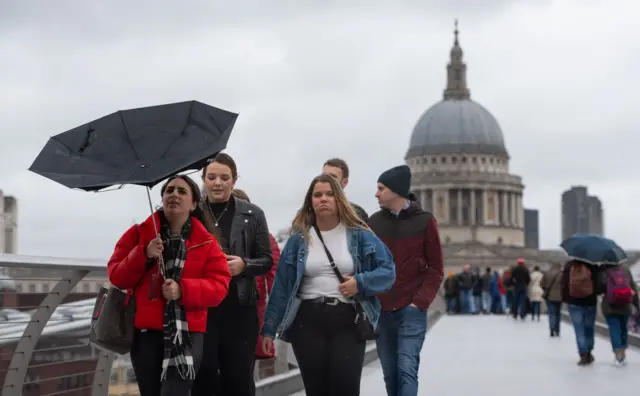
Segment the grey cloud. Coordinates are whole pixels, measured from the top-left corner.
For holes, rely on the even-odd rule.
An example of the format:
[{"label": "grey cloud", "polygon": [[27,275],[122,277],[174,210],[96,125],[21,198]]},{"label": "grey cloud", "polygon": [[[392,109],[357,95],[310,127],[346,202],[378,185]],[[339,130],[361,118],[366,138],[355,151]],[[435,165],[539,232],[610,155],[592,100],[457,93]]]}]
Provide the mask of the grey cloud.
[{"label": "grey cloud", "polygon": [[[119,109],[194,98],[241,114],[227,151],[239,162],[240,186],[265,210],[273,232],[289,224],[310,181],[328,157],[343,156],[353,169],[347,195],[370,212],[376,210],[374,184],[381,171],[403,162],[411,131],[422,111],[441,98],[454,17],[460,17],[461,38],[468,64],[472,97],[495,114],[502,127],[510,154],[512,171],[522,176],[526,184],[525,205],[540,208],[544,246],[555,247],[559,236],[559,194],[571,184],[585,183],[604,200],[607,230],[624,244],[635,243],[635,213],[627,198],[640,192],[633,182],[639,162],[634,154],[638,147],[635,93],[640,87],[631,77],[640,64],[638,44],[620,37],[638,35],[630,18],[620,17],[618,32],[603,13],[601,24],[581,23],[579,17],[566,33],[535,27],[540,18],[551,18],[551,1],[459,1],[357,2],[285,2],[188,2],[189,7],[163,6],[159,1],[123,2],[94,3],[61,1],[54,7],[44,2],[11,2],[12,10],[0,12],[1,43],[0,84],[9,94],[0,96],[2,141],[0,148],[0,189],[19,198],[20,249],[24,253],[95,257],[107,257],[120,234],[133,222],[147,217],[146,196],[141,188],[129,187],[117,192],[96,194],[72,192],[25,170],[50,136]],[[573,16],[588,8],[575,2]],[[528,9],[537,17],[526,18]]]}]

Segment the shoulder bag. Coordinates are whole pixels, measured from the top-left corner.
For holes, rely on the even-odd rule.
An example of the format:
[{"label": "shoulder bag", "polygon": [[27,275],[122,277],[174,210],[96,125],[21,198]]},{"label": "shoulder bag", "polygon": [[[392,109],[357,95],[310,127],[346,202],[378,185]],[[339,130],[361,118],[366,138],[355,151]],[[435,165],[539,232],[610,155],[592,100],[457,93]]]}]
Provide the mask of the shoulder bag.
[{"label": "shoulder bag", "polygon": [[[360,302],[355,297],[352,304],[355,310],[354,324],[356,325],[357,335],[360,341],[366,341],[375,340],[377,336],[375,329],[367,316]],[[315,224],[313,227],[319,239],[323,245],[324,249],[329,261],[329,264],[337,277],[340,283],[344,283],[345,280],[335,263],[333,257],[327,247],[319,230]]]},{"label": "shoulder bag", "polygon": [[[149,270],[153,267],[155,260],[149,258],[146,263],[145,272],[131,290],[124,291],[112,286],[109,289],[102,287],[98,293],[92,316],[90,332],[89,336],[90,342],[101,349],[123,355],[130,352],[133,345],[135,329],[134,322],[136,310],[136,301],[133,292],[140,284]],[[140,238],[139,230],[137,227],[138,242]]]}]

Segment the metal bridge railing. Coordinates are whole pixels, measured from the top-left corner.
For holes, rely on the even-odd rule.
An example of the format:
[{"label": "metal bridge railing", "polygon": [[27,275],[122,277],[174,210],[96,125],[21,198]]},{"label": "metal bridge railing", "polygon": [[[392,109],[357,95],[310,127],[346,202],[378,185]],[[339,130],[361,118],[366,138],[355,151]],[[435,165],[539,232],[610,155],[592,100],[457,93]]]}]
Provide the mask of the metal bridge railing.
[{"label": "metal bridge railing", "polygon": [[86,260],[0,254],[0,380],[2,396],[45,396],[61,395],[82,396],[86,395],[107,396],[111,394],[109,390],[111,367],[114,358],[113,354],[103,352],[89,344],[88,337],[95,297],[100,287],[108,285],[105,262],[101,260]]},{"label": "metal bridge railing", "polygon": [[[48,396],[59,395],[82,396],[134,396],[139,394],[135,377],[128,355],[120,356],[102,351],[89,343],[89,332],[95,300],[100,287],[109,287],[105,260],[78,259],[0,254],[0,376],[1,396]],[[276,358],[256,362],[257,389],[268,387],[273,390],[271,378],[299,377],[292,354],[288,345],[278,341]],[[279,385],[275,391],[280,392]]]}]

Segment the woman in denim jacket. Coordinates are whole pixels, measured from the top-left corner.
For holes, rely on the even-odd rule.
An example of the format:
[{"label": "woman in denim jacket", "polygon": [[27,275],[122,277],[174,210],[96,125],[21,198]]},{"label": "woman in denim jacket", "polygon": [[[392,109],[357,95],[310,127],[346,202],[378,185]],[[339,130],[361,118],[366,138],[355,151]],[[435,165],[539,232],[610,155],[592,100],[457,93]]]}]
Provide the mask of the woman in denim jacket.
[{"label": "woman in denim jacket", "polygon": [[[272,291],[266,309],[262,331],[263,339],[263,349],[268,353],[273,347],[273,340],[277,332],[281,340],[291,343],[298,362],[307,396],[356,396],[360,394],[360,383],[366,343],[359,340],[355,323],[355,300],[359,303],[375,329],[379,318],[380,304],[375,295],[388,291],[395,281],[395,267],[391,253],[383,243],[358,219],[336,179],[328,174],[315,177],[306,194],[303,205],[293,221],[291,235],[282,251]],[[315,224],[345,281],[341,283],[332,269],[322,242],[314,230]]]}]

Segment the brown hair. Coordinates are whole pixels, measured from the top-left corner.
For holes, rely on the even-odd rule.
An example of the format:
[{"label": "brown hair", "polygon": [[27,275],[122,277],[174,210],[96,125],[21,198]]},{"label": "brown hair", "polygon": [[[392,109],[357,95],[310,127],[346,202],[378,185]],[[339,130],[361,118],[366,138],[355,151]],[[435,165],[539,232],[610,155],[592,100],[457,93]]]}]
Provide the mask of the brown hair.
[{"label": "brown hair", "polygon": [[212,163],[218,163],[226,166],[230,168],[233,180],[236,181],[238,177],[237,166],[233,158],[229,155],[221,152],[217,154],[215,158],[206,166],[202,170],[202,178],[204,179],[206,176],[208,166]]},{"label": "brown hair", "polygon": [[315,177],[312,181],[306,193],[302,206],[296,215],[292,223],[290,233],[301,232],[308,241],[309,230],[315,222],[315,213],[312,206],[312,196],[316,183],[327,183],[331,186],[337,206],[339,219],[342,224],[349,228],[356,228],[366,230],[370,230],[368,226],[362,222],[347,199],[339,183],[335,177],[323,174]]},{"label": "brown hair", "polygon": [[337,158],[331,158],[325,162],[323,166],[328,166],[335,167],[341,169],[343,178],[347,179],[349,176],[349,168],[347,164],[343,159]]},{"label": "brown hair", "polygon": [[250,202],[250,200],[248,196],[244,190],[240,189],[236,189],[234,188],[231,193],[232,195],[233,196],[237,198],[245,201]]}]

